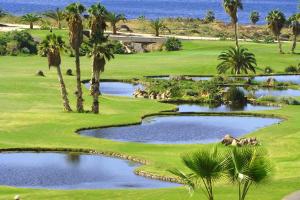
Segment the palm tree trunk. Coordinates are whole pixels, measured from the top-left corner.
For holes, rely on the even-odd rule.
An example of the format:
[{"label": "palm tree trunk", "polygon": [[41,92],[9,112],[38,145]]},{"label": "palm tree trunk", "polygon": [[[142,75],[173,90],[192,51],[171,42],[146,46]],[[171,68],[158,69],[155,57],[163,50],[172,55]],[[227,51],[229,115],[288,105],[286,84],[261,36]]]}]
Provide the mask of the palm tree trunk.
[{"label": "palm tree trunk", "polygon": [[60,83],[61,90],[61,94],[62,96],[64,109],[69,112],[73,111],[72,110],[69,104],[69,100],[68,99],[66,87],[64,82],[60,66],[58,66],[57,69],[58,79]]},{"label": "palm tree trunk", "polygon": [[292,50],[292,53],[295,53],[295,51],[297,43],[297,35],[294,35],[293,43],[292,48],[291,52]]},{"label": "palm tree trunk", "polygon": [[239,48],[238,34],[238,23],[237,22],[235,23],[234,24],[235,37],[236,47],[237,48]]},{"label": "palm tree trunk", "polygon": [[156,29],[155,32],[155,36],[158,37],[159,37],[159,29]]},{"label": "palm tree trunk", "polygon": [[62,28],[60,20],[58,20],[57,23],[58,29],[61,29]]},{"label": "palm tree trunk", "polygon": [[100,82],[100,73],[99,71],[95,71],[94,73],[93,82],[94,80],[93,91],[93,99],[92,112],[96,114],[100,113],[99,112],[99,100],[100,90],[99,86]]},{"label": "palm tree trunk", "polygon": [[78,46],[75,50],[76,64],[76,72],[77,88],[76,94],[77,96],[77,111],[81,113],[84,112],[83,105],[82,91],[81,78],[80,63],[79,52],[79,48]]},{"label": "palm tree trunk", "polygon": [[30,29],[33,29],[33,22],[30,22]]},{"label": "palm tree trunk", "polygon": [[112,24],[113,32],[113,34],[117,34],[117,31],[116,24]]},{"label": "palm tree trunk", "polygon": [[279,47],[279,50],[281,54],[283,53],[282,46],[280,38],[280,34],[279,36],[278,34],[277,39]]}]

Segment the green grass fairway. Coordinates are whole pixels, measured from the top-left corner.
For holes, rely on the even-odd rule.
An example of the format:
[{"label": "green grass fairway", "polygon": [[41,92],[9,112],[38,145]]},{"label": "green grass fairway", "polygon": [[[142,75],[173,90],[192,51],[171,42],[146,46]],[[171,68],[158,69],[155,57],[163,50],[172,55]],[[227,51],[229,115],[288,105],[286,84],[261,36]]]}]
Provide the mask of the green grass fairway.
[{"label": "green grass fairway", "polygon": [[[180,160],[180,154],[202,148],[206,148],[211,145],[157,145],[130,143],[122,143],[79,136],[74,132],[78,128],[139,122],[142,116],[174,108],[172,105],[162,104],[155,101],[138,99],[104,96],[100,100],[101,115],[69,113],[62,112],[60,93],[55,69],[48,71],[46,58],[35,56],[0,57],[0,148],[27,147],[70,148],[82,148],[116,152],[148,160],[150,164],[139,169],[161,175],[168,175],[166,169],[173,167],[182,167]],[[248,195],[248,200],[279,200],[287,194],[300,189],[300,106],[286,106],[280,110],[260,112],[288,118],[284,122],[260,130],[251,134],[258,137],[269,152],[275,168],[274,175],[268,183],[258,187],[254,186]],[[112,78],[125,79],[150,75],[174,74],[207,75],[212,75],[216,73],[217,57],[220,52],[226,48],[233,45],[233,42],[223,41],[194,41],[192,42],[184,42],[184,50],[177,52],[161,52],[131,55],[119,55],[111,62],[107,66],[102,78]],[[142,190],[99,190],[65,191],[20,189],[1,186],[0,191],[0,200],[13,199],[14,195],[20,194],[23,200],[64,200],[99,199],[103,200],[116,199],[164,200],[205,199],[202,194],[195,194],[191,199],[183,187],[170,189]],[[241,43],[257,56],[259,67],[271,66],[277,72],[283,72],[285,67],[289,65],[297,65],[300,61],[300,56],[289,54],[279,55],[276,44]],[[216,199],[225,200],[237,199],[237,188],[225,182],[217,184],[216,193]],[[75,106],[75,77],[65,77],[73,109]],[[88,79],[90,75],[90,59],[83,57],[82,62],[83,79]],[[68,68],[74,69],[74,59],[69,57],[63,57],[63,72]],[[92,98],[88,95],[88,91],[84,87],[85,110],[90,108]],[[34,75],[39,68],[45,72],[46,77],[38,77]],[[291,47],[288,43],[283,45],[286,52]]]}]

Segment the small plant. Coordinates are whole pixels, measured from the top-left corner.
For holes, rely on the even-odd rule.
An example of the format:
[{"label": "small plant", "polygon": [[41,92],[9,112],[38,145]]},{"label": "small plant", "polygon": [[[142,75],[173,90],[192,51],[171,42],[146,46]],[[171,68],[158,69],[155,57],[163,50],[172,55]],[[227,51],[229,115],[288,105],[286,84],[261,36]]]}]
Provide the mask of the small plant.
[{"label": "small plant", "polygon": [[169,37],[171,38],[168,38],[165,44],[166,50],[169,51],[176,51],[181,50],[182,46],[182,44],[180,40],[174,37]]},{"label": "small plant", "polygon": [[286,66],[285,71],[287,73],[297,73],[298,72],[298,68],[295,66],[291,65],[287,67]]},{"label": "small plant", "polygon": [[271,74],[275,71],[270,67],[269,66],[265,68],[264,71],[265,74]]}]

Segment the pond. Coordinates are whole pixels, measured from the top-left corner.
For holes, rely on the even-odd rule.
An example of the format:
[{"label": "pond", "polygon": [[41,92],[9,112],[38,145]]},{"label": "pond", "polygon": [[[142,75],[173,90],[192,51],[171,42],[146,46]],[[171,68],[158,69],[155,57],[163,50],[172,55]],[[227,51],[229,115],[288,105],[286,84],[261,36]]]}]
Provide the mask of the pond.
[{"label": "pond", "polygon": [[[137,84],[135,85],[131,83],[119,82],[101,82],[100,85],[100,90],[102,94],[107,95],[117,96],[132,97],[134,93],[135,90],[139,88],[143,88],[144,87],[140,84]],[[88,88],[90,87],[90,83],[85,83],[86,87]]]},{"label": "pond", "polygon": [[279,109],[279,107],[269,106],[265,106],[248,104],[239,106],[222,105],[218,105],[200,104],[181,104],[177,105],[178,109],[178,112],[224,112],[243,111],[253,111],[272,110]]},{"label": "pond", "polygon": [[288,97],[296,97],[300,96],[300,90],[292,89],[281,89],[265,88],[261,88],[257,90],[251,91],[249,91],[243,88],[240,88],[247,94],[253,92],[256,97],[258,98],[264,96],[271,96]]},{"label": "pond", "polygon": [[63,153],[0,153],[0,184],[10,186],[26,188],[61,189],[98,189],[143,188],[155,188],[176,187],[178,184],[149,179],[135,175],[133,172],[135,168],[140,165],[129,161],[96,155],[83,155],[72,153],[67,154]]},{"label": "pond", "polygon": [[158,116],[146,118],[138,125],[133,125],[117,127],[103,128],[98,129],[81,131],[79,134],[92,137],[103,138],[117,141],[128,142],[148,143],[155,144],[185,144],[208,143],[219,142],[226,134],[230,134],[235,137],[239,137],[257,130],[264,127],[278,123],[282,120],[273,118],[250,117],[232,116],[197,116],[187,115],[185,116]]}]

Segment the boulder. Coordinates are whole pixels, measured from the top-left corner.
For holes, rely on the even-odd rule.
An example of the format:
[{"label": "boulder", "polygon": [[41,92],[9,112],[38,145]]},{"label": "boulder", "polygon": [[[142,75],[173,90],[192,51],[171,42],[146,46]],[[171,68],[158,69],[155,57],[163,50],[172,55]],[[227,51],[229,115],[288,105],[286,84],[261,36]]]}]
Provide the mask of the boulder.
[{"label": "boulder", "polygon": [[126,25],[124,24],[120,26],[119,31],[132,32],[134,32]]},{"label": "boulder", "polygon": [[72,69],[67,69],[66,74],[66,75],[70,76],[74,76],[73,75]]},{"label": "boulder", "polygon": [[36,77],[37,76],[45,77],[45,75],[43,71],[42,70],[38,70],[36,73]]},{"label": "boulder", "polygon": [[236,146],[240,147],[245,146],[255,146],[260,145],[260,144],[256,137],[252,138],[245,138],[239,139],[235,138],[230,135],[225,135],[222,141],[220,142],[223,144],[227,146]]}]

